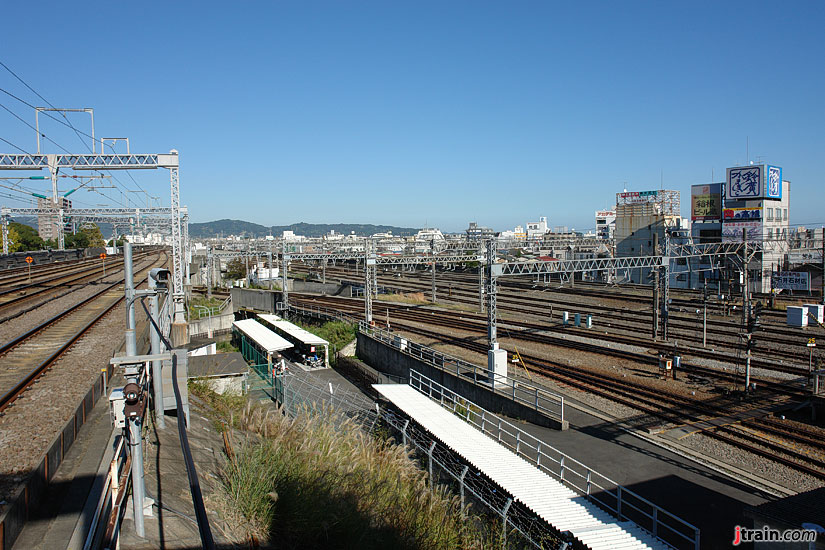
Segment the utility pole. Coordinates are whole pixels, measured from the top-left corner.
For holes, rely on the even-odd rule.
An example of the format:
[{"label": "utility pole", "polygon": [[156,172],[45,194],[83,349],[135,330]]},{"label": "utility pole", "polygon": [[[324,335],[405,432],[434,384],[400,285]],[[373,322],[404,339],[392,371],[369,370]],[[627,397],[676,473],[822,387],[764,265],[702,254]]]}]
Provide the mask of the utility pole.
[{"label": "utility pole", "polygon": [[669,296],[669,253],[670,235],[667,227],[664,227],[665,231],[665,246],[661,270],[660,272],[661,280],[660,284],[661,300],[661,307],[662,339],[666,342],[668,338]]},{"label": "utility pole", "polygon": [[214,261],[212,249],[209,245],[207,248],[207,281],[206,279],[207,287],[207,295],[208,301],[212,299],[213,273],[213,261]]},{"label": "utility pole", "polygon": [[[658,339],[658,332],[659,318],[658,314],[659,310],[659,267],[655,267],[653,275],[652,326],[652,337],[654,341]],[[658,233],[654,233],[653,238],[653,254],[658,256]]]},{"label": "utility pole", "polygon": [[823,226],[821,235],[822,239],[822,245],[821,249],[822,257],[822,273],[821,282],[822,304],[825,304],[825,226]]}]

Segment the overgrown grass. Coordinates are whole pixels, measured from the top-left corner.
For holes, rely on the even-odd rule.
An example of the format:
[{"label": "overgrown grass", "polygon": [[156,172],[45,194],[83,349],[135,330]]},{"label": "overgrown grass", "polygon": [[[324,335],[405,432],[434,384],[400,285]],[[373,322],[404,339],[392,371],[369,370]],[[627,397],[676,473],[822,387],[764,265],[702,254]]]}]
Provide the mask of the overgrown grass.
[{"label": "overgrown grass", "polygon": [[[189,300],[189,319],[198,319],[199,312],[205,311],[194,306],[201,306],[215,308],[213,311],[213,315],[214,315],[218,307],[222,304],[223,300],[215,298],[208,299],[206,296],[196,295]],[[205,318],[207,315],[203,314]]]},{"label": "overgrown grass", "polygon": [[334,350],[338,351],[351,342],[356,338],[356,326],[342,321],[329,321],[319,325],[315,324],[295,323],[310,332],[326,340],[330,343],[330,353]]},{"label": "overgrown grass", "polygon": [[238,352],[240,348],[238,348],[231,343],[231,341],[222,341],[216,343],[216,348],[218,352]]},{"label": "overgrown grass", "polygon": [[419,549],[490,548],[496,537],[485,532],[489,524],[482,518],[461,519],[459,500],[442,486],[429,487],[424,473],[403,447],[371,437],[349,420],[330,411],[305,411],[293,419],[277,411],[246,406],[238,424],[249,434],[235,449],[221,473],[222,491],[220,499],[224,516],[236,532],[249,539],[253,537],[265,545],[280,548],[300,548]]},{"label": "overgrown grass", "polygon": [[376,300],[377,301],[412,304],[413,305],[419,305],[432,303],[425,297],[424,293],[419,292],[414,293],[388,294],[380,294]]}]

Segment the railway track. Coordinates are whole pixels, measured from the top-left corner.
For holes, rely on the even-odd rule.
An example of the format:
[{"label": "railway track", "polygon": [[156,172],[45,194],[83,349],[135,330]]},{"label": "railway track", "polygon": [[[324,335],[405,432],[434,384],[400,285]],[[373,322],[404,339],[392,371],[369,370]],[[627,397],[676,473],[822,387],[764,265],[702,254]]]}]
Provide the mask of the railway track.
[{"label": "railway track", "polygon": [[[103,277],[104,268],[98,264],[91,269],[85,268],[56,273],[46,281],[29,284],[9,289],[0,290],[0,323],[10,320],[37,307],[46,301],[61,297],[89,283],[95,283]],[[112,266],[107,266],[106,273],[107,277],[123,271],[123,260],[121,258],[112,262]],[[139,261],[150,253],[135,254],[135,260]]]},{"label": "railway track", "polygon": [[[596,394],[644,413],[643,423],[664,422],[673,426],[710,419],[766,404],[744,405],[733,396],[723,398],[712,404],[692,399],[680,394],[637,384],[621,378],[608,377],[522,351],[519,353],[532,371],[574,388]],[[792,428],[777,420],[767,418],[742,421],[738,427],[722,426],[706,434],[721,441],[749,451],[820,479],[825,479],[825,445],[822,430]],[[476,337],[472,339],[453,337],[405,321],[432,326],[440,326],[454,330],[483,332],[484,327],[474,323],[469,325],[453,317],[434,314],[432,310],[409,312],[392,310],[391,321],[396,328],[485,355],[488,347]],[[360,316],[361,308],[356,304],[340,305],[336,309]],[[786,394],[770,398],[774,401],[801,396],[798,392],[785,387]],[[709,369],[704,369],[704,374],[721,374]],[[304,305],[311,305],[318,300],[307,300]],[[687,370],[703,369],[686,365]],[[637,353],[634,359],[645,358]]]},{"label": "railway track", "polygon": [[[633,297],[602,291],[598,292],[600,303],[581,302],[581,296],[576,297],[577,301],[571,303],[558,295],[560,289],[506,279],[500,286],[498,305],[500,312],[545,317],[555,309],[594,315],[600,331],[606,327],[611,335],[627,339],[635,337],[650,343],[651,314],[649,297],[638,307],[633,306]],[[695,309],[701,307],[701,303],[692,305],[692,311],[671,310],[669,322],[669,341],[692,347],[694,355],[715,358],[721,350],[734,357],[743,354],[744,339],[739,317],[721,319],[710,316],[707,322],[707,350],[702,347],[702,321]],[[792,365],[808,363],[807,334],[797,329],[790,329],[780,324],[778,319],[765,324],[755,335],[754,366],[794,373],[799,368]],[[456,272],[441,273],[439,299],[477,307],[478,302],[477,281],[468,280],[467,275]],[[430,284],[426,276],[412,280],[404,272],[404,278],[384,277],[379,283],[403,292],[420,292],[429,296]],[[352,278],[354,272],[334,267],[330,277],[340,274],[349,276],[350,283],[361,284]],[[606,294],[616,305],[601,303]],[[524,290],[534,291],[534,296],[524,296]],[[564,291],[588,291],[578,287]]]},{"label": "railway track", "polygon": [[[124,300],[121,280],[106,285],[94,294],[0,347],[0,361],[4,367],[0,371],[0,412],[4,411],[28,388],[34,383],[75,343],[108,313]],[[154,259],[144,260],[136,271],[138,278],[145,277],[151,267],[166,263],[168,255],[164,252],[154,254]]]}]

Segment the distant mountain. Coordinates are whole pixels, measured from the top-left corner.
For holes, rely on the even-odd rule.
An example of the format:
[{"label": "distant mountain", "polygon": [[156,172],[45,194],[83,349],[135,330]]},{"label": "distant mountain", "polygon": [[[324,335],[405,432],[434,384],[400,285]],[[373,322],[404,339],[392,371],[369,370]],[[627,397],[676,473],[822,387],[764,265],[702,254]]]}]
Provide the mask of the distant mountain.
[{"label": "distant mountain", "polygon": [[189,224],[189,235],[194,238],[203,238],[234,235],[253,237],[263,237],[268,235],[279,236],[285,231],[292,231],[297,235],[302,235],[308,237],[320,237],[327,234],[333,230],[338,234],[349,234],[353,232],[360,236],[367,236],[377,233],[392,232],[393,235],[404,236],[413,235],[418,232],[418,228],[407,228],[384,225],[362,224],[311,224],[302,222],[284,226],[273,226],[269,227],[254,223],[238,220],[224,219],[210,222]]}]

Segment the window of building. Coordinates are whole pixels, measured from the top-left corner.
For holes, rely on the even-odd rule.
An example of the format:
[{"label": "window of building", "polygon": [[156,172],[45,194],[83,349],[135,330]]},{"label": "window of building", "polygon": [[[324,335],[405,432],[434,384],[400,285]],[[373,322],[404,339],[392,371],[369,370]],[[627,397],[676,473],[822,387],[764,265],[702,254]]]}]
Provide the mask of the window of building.
[{"label": "window of building", "polygon": [[773,211],[771,208],[767,208],[765,209],[766,213],[766,220],[768,221],[772,221],[773,219]]},{"label": "window of building", "polygon": [[773,228],[768,228],[767,231],[767,237],[768,239],[772,239],[773,237]]},{"label": "window of building", "polygon": [[788,219],[788,210],[786,207],[783,212],[783,220],[787,221]]},{"label": "window of building", "polygon": [[780,220],[782,219],[781,214],[781,210],[780,208],[776,208],[775,211],[776,220]]}]

